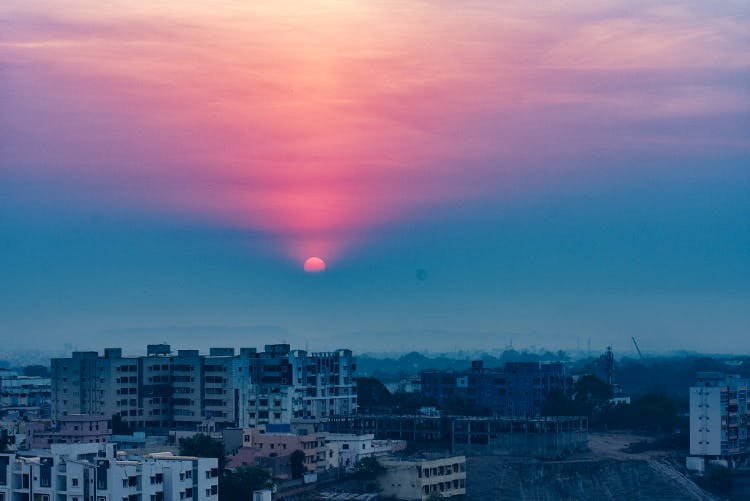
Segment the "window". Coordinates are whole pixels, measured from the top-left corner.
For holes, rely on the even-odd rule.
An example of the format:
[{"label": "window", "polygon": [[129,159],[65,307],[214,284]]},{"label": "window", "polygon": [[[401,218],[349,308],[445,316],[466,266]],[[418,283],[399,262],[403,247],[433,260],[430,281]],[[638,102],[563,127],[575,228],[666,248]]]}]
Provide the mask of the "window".
[{"label": "window", "polygon": [[79,479],[77,478],[72,478],[71,482],[73,487],[77,487],[79,484]]}]

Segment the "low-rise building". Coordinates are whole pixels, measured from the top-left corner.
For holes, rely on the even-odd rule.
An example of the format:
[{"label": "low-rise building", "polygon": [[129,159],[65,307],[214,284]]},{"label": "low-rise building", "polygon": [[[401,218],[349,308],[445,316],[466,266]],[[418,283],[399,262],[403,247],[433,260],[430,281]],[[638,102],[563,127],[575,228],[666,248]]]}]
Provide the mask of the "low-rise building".
[{"label": "low-rise building", "polygon": [[49,420],[38,420],[30,422],[26,427],[27,439],[27,449],[48,448],[51,444],[80,443],[103,443],[108,442],[111,435],[110,422],[106,417],[100,416],[78,415],[69,415],[60,418],[56,423]]},{"label": "low-rise building", "polygon": [[380,464],[385,468],[385,472],[377,478],[383,496],[401,500],[419,500],[426,501],[432,497],[448,498],[466,495],[466,461],[465,456],[451,456],[453,457],[399,459],[393,458],[380,460]]},{"label": "low-rise building", "polygon": [[84,444],[52,444],[50,449],[23,453],[0,454],[0,499],[10,501],[32,500],[37,501],[117,501],[124,500],[177,501],[186,499],[212,501],[218,499],[218,459],[174,456],[168,453],[151,454],[144,456],[127,456],[117,450],[115,444],[88,443]]},{"label": "low-rise building", "polygon": [[[244,429],[242,436],[242,444],[230,458],[227,467],[232,468],[245,465],[255,466],[272,464],[275,474],[281,478],[289,478],[292,472],[288,469],[289,457],[294,451],[301,450],[304,454],[303,464],[307,473],[317,473],[325,470],[327,450],[326,443],[327,433],[323,432],[303,434],[293,432],[290,425],[262,425],[257,427]],[[274,460],[281,457],[281,461]]]},{"label": "low-rise building", "polygon": [[39,416],[49,415],[51,397],[51,378],[32,376],[20,376],[13,373],[4,372],[0,374],[0,410],[17,409],[22,409],[27,410],[36,409]]},{"label": "low-rise building", "polygon": [[375,455],[375,449],[373,444],[374,434],[354,435],[356,434],[331,434],[326,437],[326,443],[327,449],[326,460],[327,468],[342,468],[347,471],[353,471],[355,464],[363,458]]}]

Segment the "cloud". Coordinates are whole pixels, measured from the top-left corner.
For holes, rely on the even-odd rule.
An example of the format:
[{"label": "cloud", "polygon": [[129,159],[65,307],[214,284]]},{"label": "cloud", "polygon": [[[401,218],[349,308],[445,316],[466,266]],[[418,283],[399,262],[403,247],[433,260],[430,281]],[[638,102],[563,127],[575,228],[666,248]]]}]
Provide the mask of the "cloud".
[{"label": "cloud", "polygon": [[[566,157],[578,158],[595,150],[628,151],[636,147],[658,151],[733,148],[747,152],[747,140],[740,129],[731,135],[709,133],[699,124],[704,117],[748,115],[747,77],[740,73],[750,62],[749,26],[741,4],[727,2],[709,8],[700,3],[603,2],[595,6],[582,2],[498,3],[390,2],[377,4],[323,0],[291,6],[262,2],[229,2],[220,9],[197,2],[156,6],[140,1],[94,9],[83,1],[38,6],[10,1],[0,11],[5,93],[9,95],[0,124],[4,169],[40,172],[52,179],[74,179],[82,196],[97,203],[131,206],[160,213],[189,215],[272,235],[275,247],[298,260],[314,253],[332,259],[360,243],[372,228],[424,214],[446,202],[502,196],[504,188],[532,169],[561,168]],[[688,120],[693,134],[659,124],[665,120]]]}]

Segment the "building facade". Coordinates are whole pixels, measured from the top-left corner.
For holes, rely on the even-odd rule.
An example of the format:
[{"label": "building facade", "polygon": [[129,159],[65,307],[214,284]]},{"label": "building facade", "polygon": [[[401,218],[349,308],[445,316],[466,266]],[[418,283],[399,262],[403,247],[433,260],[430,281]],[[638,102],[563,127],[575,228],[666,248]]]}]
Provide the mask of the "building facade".
[{"label": "building facade", "polygon": [[69,415],[61,418],[54,423],[50,420],[39,420],[30,422],[26,427],[27,439],[27,447],[31,449],[46,448],[52,444],[67,443],[107,443],[111,437],[110,420],[104,416]]},{"label": "building facade", "polygon": [[383,497],[401,500],[420,500],[425,501],[436,498],[464,497],[466,493],[466,458],[461,455],[451,457],[410,459],[412,460],[390,459],[381,459],[380,462],[387,470],[377,478]]},{"label": "building facade", "polygon": [[32,376],[19,376],[15,374],[7,373],[0,373],[0,410],[4,409],[19,408],[23,409],[32,408],[44,408],[49,406],[51,397],[51,378]]},{"label": "building facade", "polygon": [[165,453],[129,457],[119,454],[115,444],[53,444],[49,450],[19,454],[0,454],[0,498],[4,501],[147,501],[218,500],[218,460],[213,458],[180,457]]},{"label": "building facade", "polygon": [[707,456],[718,459],[741,460],[750,457],[750,443],[747,438],[750,431],[750,409],[747,404],[750,396],[750,380],[743,379],[738,376],[712,372],[698,373],[696,384],[690,388],[690,454],[694,456]]},{"label": "building facade", "polygon": [[558,362],[549,363],[529,362],[507,362],[503,368],[485,368],[482,361],[473,361],[471,369],[464,371],[448,371],[426,370],[421,373],[421,387],[423,396],[434,399],[440,406],[453,401],[462,402],[476,409],[487,409],[496,414],[517,417],[534,417],[540,415],[549,393],[555,390],[568,391],[568,379],[564,365]]},{"label": "building facade", "polygon": [[76,414],[119,416],[123,422],[136,429],[162,430],[171,429],[214,431],[233,426],[244,427],[266,424],[289,423],[293,420],[321,420],[335,414],[345,415],[356,411],[356,386],[352,377],[356,367],[351,351],[343,349],[324,353],[311,353],[301,350],[291,350],[288,344],[267,345],[262,353],[253,348],[242,348],[238,355],[233,348],[211,348],[208,355],[201,355],[198,350],[178,350],[174,355],[169,345],[148,345],[146,356],[124,357],[120,348],[106,348],[102,357],[96,352],[74,352],[71,357],[51,359],[52,398],[51,413],[53,420]]}]

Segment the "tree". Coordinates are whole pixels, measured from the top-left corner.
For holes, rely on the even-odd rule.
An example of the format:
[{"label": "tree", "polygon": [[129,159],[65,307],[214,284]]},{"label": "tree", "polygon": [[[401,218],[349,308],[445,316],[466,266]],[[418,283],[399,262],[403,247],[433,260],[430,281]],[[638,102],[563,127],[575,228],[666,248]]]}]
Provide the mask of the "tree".
[{"label": "tree", "polygon": [[376,458],[372,456],[368,456],[361,459],[354,464],[354,478],[358,479],[361,483],[361,488],[368,491],[377,490],[378,486],[376,480],[378,476],[385,472],[385,468],[380,464]]},{"label": "tree", "polygon": [[304,451],[297,449],[291,454],[290,459],[290,463],[292,478],[296,479],[302,477],[305,470],[304,462],[305,456]]},{"label": "tree", "polygon": [[11,440],[10,441],[10,436],[7,430],[3,429],[0,433],[0,453],[8,452],[8,450]]},{"label": "tree", "polygon": [[591,420],[595,413],[599,413],[609,402],[612,396],[612,391],[611,386],[594,375],[588,374],[581,377],[576,383],[573,388],[573,398],[576,402],[576,406],[580,410],[581,414],[586,416]]},{"label": "tree", "polygon": [[118,413],[112,416],[111,422],[112,434],[117,435],[129,435],[133,433],[133,429],[129,425],[127,422],[123,421],[122,417]]},{"label": "tree", "polygon": [[363,412],[371,412],[381,410],[385,407],[390,406],[392,401],[391,394],[381,381],[373,377],[354,378],[357,385],[357,401],[360,408]]},{"label": "tree", "polygon": [[49,376],[49,367],[42,365],[31,365],[24,367],[23,372],[24,376],[32,376],[48,378]]},{"label": "tree", "polygon": [[579,416],[585,414],[585,410],[582,407],[581,402],[572,399],[561,390],[552,390],[546,398],[545,404],[542,411],[542,415],[547,416]]},{"label": "tree", "polygon": [[372,456],[368,456],[361,459],[354,464],[354,476],[359,479],[364,481],[369,480],[374,480],[385,471],[385,467],[382,466],[376,458]]},{"label": "tree", "polygon": [[274,481],[270,472],[263,468],[255,466],[239,466],[225,476],[223,484],[219,489],[221,501],[233,501],[251,499],[253,491],[265,489],[272,489],[274,485]]},{"label": "tree", "polygon": [[216,440],[205,434],[197,434],[191,437],[183,438],[179,439],[180,455],[213,458],[218,458],[219,471],[223,472],[226,464],[226,460],[223,442]]}]

